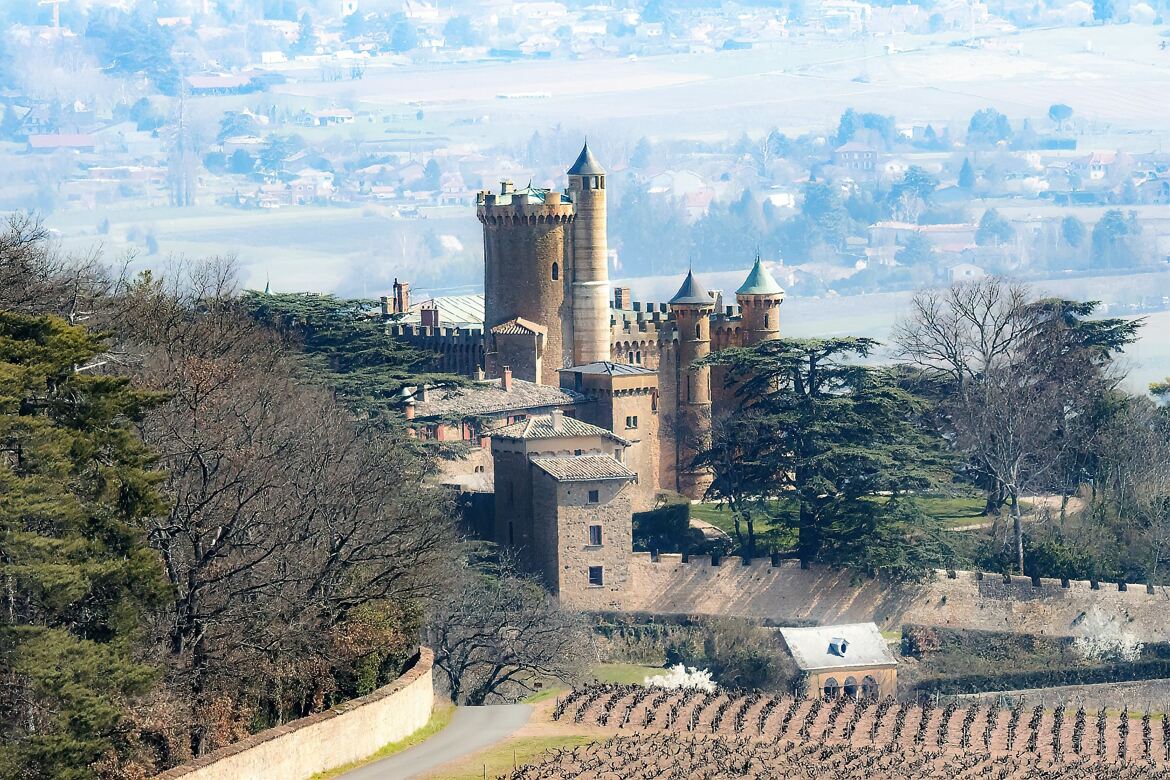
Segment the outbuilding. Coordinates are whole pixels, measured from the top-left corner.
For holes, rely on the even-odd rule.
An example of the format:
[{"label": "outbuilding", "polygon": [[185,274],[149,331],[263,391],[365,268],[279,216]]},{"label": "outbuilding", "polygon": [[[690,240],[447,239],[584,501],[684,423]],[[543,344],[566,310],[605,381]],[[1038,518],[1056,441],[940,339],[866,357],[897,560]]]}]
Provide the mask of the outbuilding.
[{"label": "outbuilding", "polygon": [[897,662],[875,623],[857,623],[803,628],[784,628],[780,630],[788,650],[803,675],[807,695],[836,698],[842,695],[857,698],[880,698],[896,695]]}]

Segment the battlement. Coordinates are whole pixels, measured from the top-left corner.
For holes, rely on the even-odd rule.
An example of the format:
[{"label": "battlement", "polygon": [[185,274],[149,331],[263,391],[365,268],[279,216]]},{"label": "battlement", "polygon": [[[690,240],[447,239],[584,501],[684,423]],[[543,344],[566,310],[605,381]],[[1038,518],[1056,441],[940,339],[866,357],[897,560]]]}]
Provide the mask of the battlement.
[{"label": "battlement", "polygon": [[413,340],[424,339],[448,342],[455,344],[481,344],[484,336],[483,328],[463,328],[456,326],[429,326],[397,323],[387,326],[391,335]]},{"label": "battlement", "polygon": [[517,191],[509,181],[503,181],[500,192],[480,191],[477,195],[477,217],[483,224],[493,226],[506,226],[548,224],[566,224],[572,221],[575,211],[572,202],[561,193],[547,189],[528,187]]}]

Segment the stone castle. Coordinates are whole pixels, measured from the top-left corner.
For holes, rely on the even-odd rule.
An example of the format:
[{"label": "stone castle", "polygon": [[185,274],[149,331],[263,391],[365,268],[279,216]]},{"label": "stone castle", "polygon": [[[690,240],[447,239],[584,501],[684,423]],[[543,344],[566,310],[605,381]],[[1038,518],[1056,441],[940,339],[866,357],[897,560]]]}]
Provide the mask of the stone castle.
[{"label": "stone castle", "polygon": [[[785,294],[759,258],[729,306],[688,273],[669,303],[634,303],[627,287],[610,293],[606,173],[586,144],[567,174],[567,187],[562,192],[503,182],[499,192],[479,192],[476,211],[483,230],[485,267],[482,321],[445,324],[443,308],[459,305],[441,299],[418,307],[418,324],[394,324],[396,334],[441,354],[442,368],[482,377],[478,390],[434,398],[421,394],[411,410],[418,430],[440,438],[459,438],[479,446],[464,465],[472,465],[482,492],[494,492],[494,524],[485,531],[501,544],[516,549],[530,568],[541,573],[555,593],[591,588],[616,593],[627,586],[632,539],[631,512],[651,508],[663,490],[700,500],[712,477],[693,460],[711,441],[713,419],[737,401],[718,371],[700,362],[713,351],[780,337],[779,309]],[[384,298],[386,314],[410,312],[407,286],[396,282],[392,307]]]},{"label": "stone castle", "polygon": [[636,612],[740,615],[775,621],[873,621],[887,628],[906,623],[1072,635],[1091,612],[1099,612],[1146,640],[1164,639],[1169,589],[942,572],[931,582],[894,584],[796,561],[637,553],[632,551],[632,513],[652,507],[664,490],[700,499],[711,479],[691,461],[711,438],[712,422],[737,402],[717,370],[696,364],[711,352],[778,338],[784,292],[758,258],[730,306],[688,274],[669,303],[636,303],[626,287],[609,292],[605,172],[586,146],[570,170],[565,192],[502,185],[499,193],[480,192],[476,212],[484,228],[485,296],[456,296],[410,305],[408,285],[400,282],[382,304],[391,333],[438,354],[440,368],[478,378],[468,390],[417,389],[408,397],[407,415],[417,436],[466,442],[467,455],[449,466],[445,477],[486,519],[478,532],[514,552],[568,607]]}]

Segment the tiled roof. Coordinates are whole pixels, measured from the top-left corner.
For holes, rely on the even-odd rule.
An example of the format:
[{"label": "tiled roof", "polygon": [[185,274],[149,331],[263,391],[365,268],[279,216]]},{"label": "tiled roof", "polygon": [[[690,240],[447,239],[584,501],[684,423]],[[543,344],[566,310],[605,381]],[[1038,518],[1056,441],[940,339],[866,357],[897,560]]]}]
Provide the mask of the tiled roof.
[{"label": "tiled roof", "polygon": [[624,465],[610,455],[581,455],[583,456],[532,459],[532,464],[559,481],[590,481],[619,479],[627,480],[635,478],[635,474]]},{"label": "tiled roof", "polygon": [[511,391],[503,391],[499,378],[476,383],[469,387],[434,390],[429,391],[427,402],[415,401],[416,418],[459,416],[465,417],[531,410],[540,410],[573,404],[581,399],[577,394],[554,387],[513,378]]},{"label": "tiled roof", "polygon": [[602,361],[597,361],[560,370],[561,371],[588,374],[629,375],[656,375],[657,371],[640,366]]},{"label": "tiled roof", "polygon": [[501,335],[546,335],[548,330],[544,327],[526,319],[518,317],[491,328],[491,333]]},{"label": "tiled roof", "polygon": [[[782,628],[780,631],[797,665],[804,671],[828,669],[839,667],[862,667],[893,666],[897,663],[876,625],[872,623],[858,623],[804,628]],[[840,640],[845,640],[846,646],[842,652]]]},{"label": "tiled roof", "polygon": [[491,432],[494,437],[522,439],[541,439],[586,436],[604,436],[627,446],[630,442],[608,430],[567,416],[562,416],[560,430],[554,429],[551,415],[538,415]]}]

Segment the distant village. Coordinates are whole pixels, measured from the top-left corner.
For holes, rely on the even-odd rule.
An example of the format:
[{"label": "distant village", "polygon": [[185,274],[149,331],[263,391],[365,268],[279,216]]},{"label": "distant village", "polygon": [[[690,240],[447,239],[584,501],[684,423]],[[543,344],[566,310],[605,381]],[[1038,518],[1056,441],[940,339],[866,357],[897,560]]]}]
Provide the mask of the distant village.
[{"label": "distant village", "polygon": [[[72,83],[5,68],[0,135],[2,209],[33,208],[41,213],[206,206],[243,210],[274,210],[292,207],[377,208],[399,220],[423,219],[438,209],[473,206],[476,194],[511,173],[554,179],[570,139],[544,127],[512,143],[464,143],[467,128],[492,119],[471,114],[438,131],[429,123],[428,108],[383,107],[350,96],[347,86],[374,75],[471,62],[619,59],[784,47],[802,40],[886,40],[904,33],[950,33],[952,47],[1007,46],[996,34],[1034,25],[1071,26],[1111,21],[1153,25],[1162,19],[1146,2],[1101,9],[1082,1],[1042,7],[1007,4],[998,16],[978,0],[883,6],[848,0],[791,3],[787,6],[717,5],[670,9],[658,1],[600,6],[549,1],[477,4],[475,11],[424,2],[170,0],[148,18],[95,2],[83,11],[62,0],[10,15],[3,48],[26,62],[76,60]],[[1034,119],[1009,119],[991,107],[965,121],[909,122],[872,114],[843,115],[840,125],[790,138],[781,133],[702,144],[649,137],[621,149],[604,148],[621,212],[612,216],[614,273],[649,274],[656,269],[637,265],[644,253],[621,216],[654,212],[671,231],[710,231],[703,221],[753,211],[764,256],[786,267],[781,284],[814,292],[904,289],[923,282],[970,279],[989,273],[1057,273],[1162,268],[1170,257],[1170,215],[1145,208],[1170,203],[1170,153],[1094,146],[1093,127],[1066,105],[1036,105]],[[825,236],[816,248],[790,242],[777,225],[809,213],[808,187],[827,183],[846,223],[839,236]],[[103,62],[101,30],[142,24],[140,63]],[[506,112],[509,101],[541,99],[518,81],[489,96]],[[334,82],[339,86],[317,98],[299,98],[284,87]],[[443,234],[431,252],[463,250],[461,239]],[[153,254],[158,242],[145,231],[131,236]],[[1164,308],[1168,302],[1154,293],[1137,308]],[[167,44],[171,55],[150,55]]]}]

